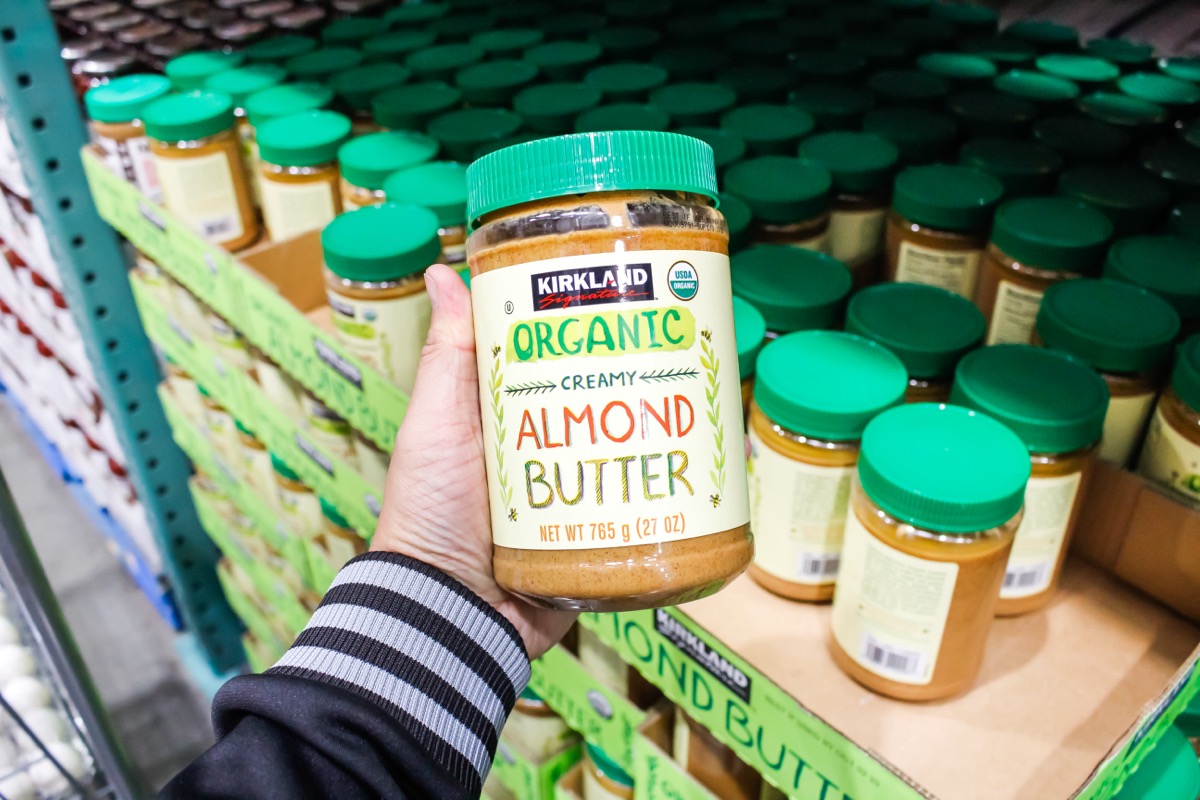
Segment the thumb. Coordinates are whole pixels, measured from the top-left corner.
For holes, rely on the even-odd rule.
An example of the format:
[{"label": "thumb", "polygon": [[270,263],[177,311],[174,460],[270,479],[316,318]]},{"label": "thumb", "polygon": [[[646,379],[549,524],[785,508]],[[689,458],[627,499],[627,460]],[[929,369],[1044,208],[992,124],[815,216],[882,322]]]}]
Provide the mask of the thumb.
[{"label": "thumb", "polygon": [[439,264],[429,268],[425,275],[426,286],[432,308],[431,324],[426,347],[419,367],[424,367],[432,352],[447,347],[468,351],[468,355],[474,352],[474,340],[470,293],[465,283],[457,273],[447,266]]}]

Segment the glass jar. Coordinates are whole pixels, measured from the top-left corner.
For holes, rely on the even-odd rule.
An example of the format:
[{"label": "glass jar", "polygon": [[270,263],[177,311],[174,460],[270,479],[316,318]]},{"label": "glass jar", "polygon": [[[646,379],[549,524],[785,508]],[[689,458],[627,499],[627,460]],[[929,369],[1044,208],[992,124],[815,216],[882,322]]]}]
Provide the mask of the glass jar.
[{"label": "glass jar", "polygon": [[829,253],[850,268],[855,290],[876,282],[882,273],[882,262],[885,250],[885,225],[891,192],[891,185],[900,153],[888,140],[875,134],[843,132],[818,134],[801,143],[799,152],[801,157],[823,165],[831,174],[834,192],[829,224]]},{"label": "glass jar", "polygon": [[357,467],[355,440],[351,425],[342,417],[330,409],[310,393],[306,392],[301,395],[301,408],[304,415],[305,427],[305,434],[328,454],[353,468]]},{"label": "glass jar", "polygon": [[1004,617],[1044,608],[1057,589],[1072,532],[1083,500],[1081,489],[1102,435],[1109,395],[1105,382],[1085,363],[1068,354],[1020,343],[983,348],[964,357],[957,369],[951,402],[988,414],[1014,431],[1028,449],[1033,470],[1025,493],[1025,510],[1008,561],[996,613]]},{"label": "glass jar", "polygon": [[662,695],[656,687],[650,683],[633,667],[624,661],[617,652],[602,641],[594,632],[583,626],[577,626],[577,649],[579,661],[587,672],[600,683],[616,692],[619,696],[627,699],[639,708],[648,708]]},{"label": "glass jar", "polygon": [[634,796],[634,782],[631,776],[601,750],[590,743],[585,743],[585,750],[583,784],[583,800],[631,800]]},{"label": "glass jar", "polygon": [[303,417],[299,400],[302,390],[294,379],[289,375],[275,362],[259,349],[251,346],[250,351],[253,363],[253,377],[272,407],[281,413],[288,419],[296,423],[302,423]]},{"label": "glass jar", "polygon": [[982,345],[986,325],[982,315],[970,301],[938,287],[907,283],[890,283],[867,288],[852,297],[847,310],[846,331],[879,343],[896,355],[904,365],[908,373],[907,402],[948,403],[956,365],[963,356]]},{"label": "glass jar", "polygon": [[952,152],[958,133],[958,127],[954,119],[941,112],[917,108],[895,107],[868,111],[862,118],[862,131],[881,136],[891,142],[899,151],[901,162],[905,164],[924,164],[943,160]]},{"label": "glass jar", "polygon": [[234,421],[227,409],[202,386],[197,386],[203,411],[204,431],[212,445],[219,455],[231,463],[235,463],[235,458],[238,448]]},{"label": "glass jar", "polygon": [[424,280],[424,269],[438,261],[441,254],[435,215],[422,206],[392,204],[363,208],[340,216],[324,229],[322,236],[326,269],[325,280],[337,340],[345,349],[407,392],[411,393],[420,355],[429,330],[431,307]]},{"label": "glass jar", "polygon": [[734,196],[722,193],[719,197],[719,207],[726,220],[730,239],[730,252],[732,256],[749,246],[749,231],[752,220],[752,214],[748,206],[742,201]]},{"label": "glass jar", "polygon": [[1200,391],[1200,335],[1193,335],[1179,347],[1169,387],[1160,397],[1150,424],[1137,469],[1145,477],[1192,499],[1200,499]]},{"label": "glass jar", "polygon": [[1184,337],[1200,331],[1200,275],[1195,267],[1200,261],[1200,242],[1177,235],[1137,236],[1119,240],[1110,247],[1103,270],[1103,277],[1128,282],[1149,290],[1165,300],[1174,307],[1181,320],[1181,332]]},{"label": "glass jar", "polygon": [[794,331],[839,328],[852,284],[851,274],[844,264],[823,253],[775,245],[757,245],[736,254],[732,260],[732,288],[735,295],[751,303],[764,317],[768,339]]},{"label": "glass jar", "polygon": [[766,325],[763,315],[749,302],[739,297],[733,296],[734,326],[738,352],[739,373],[741,378],[741,385],[743,416],[748,417],[752,398],[756,360],[765,341],[766,333]]},{"label": "glass jar", "polygon": [[88,90],[84,100],[89,117],[93,144],[99,148],[109,169],[135,186],[152,202],[161,202],[158,180],[153,166],[150,148],[141,117],[146,105],[170,92],[169,80],[159,75],[130,75],[117,78]]},{"label": "glass jar", "polygon": [[258,239],[259,230],[246,175],[241,145],[235,126],[233,102],[227,95],[204,92],[188,92],[161,98],[145,108],[143,116],[165,207],[206,240],[232,251],[243,249]]},{"label": "glass jar", "polygon": [[342,178],[341,191],[343,208],[349,211],[386,202],[384,187],[386,178],[397,171],[428,162],[438,154],[439,143],[431,137],[420,133],[404,131],[390,131],[369,134],[351,139],[340,148],[338,155]]},{"label": "glass jar", "polygon": [[1003,194],[1003,185],[991,175],[969,167],[940,165],[910,167],[899,174],[894,182],[892,211],[888,215],[886,234],[887,268],[889,280],[937,286],[967,298],[973,296],[979,276],[987,232],[995,209]]},{"label": "glass jar", "polygon": [[247,62],[254,64],[271,64],[281,66],[291,58],[311,52],[317,48],[317,41],[311,37],[283,34],[264,39],[249,46],[243,51]]},{"label": "glass jar", "polygon": [[744,201],[752,212],[751,239],[757,243],[790,246],[823,252],[828,251],[832,178],[828,170],[816,162],[781,156],[765,156],[743,161],[730,167],[724,175],[724,190]]},{"label": "glass jar", "polygon": [[986,172],[999,180],[1004,185],[1004,198],[1009,199],[1019,197],[1052,193],[1063,164],[1063,158],[1051,148],[1034,141],[999,138],[979,138],[966,143],[960,151],[960,163]]},{"label": "glass jar", "polygon": [[1124,468],[1136,450],[1161,386],[1166,366],[1180,329],[1179,316],[1168,303],[1145,289],[1117,281],[1084,279],[1056,284],[1046,291],[1038,314],[1034,342],[1076,356],[1097,371],[1108,386],[1110,397],[1098,457]]},{"label": "glass jar", "polygon": [[540,763],[565,749],[567,745],[577,740],[577,734],[533,690],[526,688],[519,696],[504,728],[505,738],[530,757],[534,763]]},{"label": "glass jar", "polygon": [[374,63],[357,66],[338,73],[329,79],[328,84],[335,92],[351,116],[355,137],[380,130],[372,112],[372,104],[375,96],[387,90],[405,84],[412,75],[411,70],[398,64],[388,63]]},{"label": "glass jar", "polygon": [[755,104],[741,106],[725,113],[721,119],[721,129],[732,132],[745,142],[749,155],[754,157],[771,155],[792,156],[801,141],[810,134],[815,126],[815,121],[812,115],[792,105]]},{"label": "glass jar", "polygon": [[447,157],[468,164],[480,149],[506,140],[516,135],[522,126],[522,117],[516,113],[502,108],[467,108],[448,112],[433,119],[427,127],[427,133],[439,142]]},{"label": "glass jar", "polygon": [[264,220],[268,236],[277,243],[326,227],[342,210],[339,170],[337,160],[338,149],[350,137],[351,123],[348,117],[333,111],[319,110],[274,119],[256,128],[260,162],[258,178]]},{"label": "glass jar", "polygon": [[830,649],[835,663],[853,679],[873,691],[899,700],[920,701],[948,698],[969,688],[979,672],[1031,470],[1028,451],[1014,433],[990,417],[956,406],[921,403],[891,409],[870,422],[864,433],[845,534],[838,588],[832,607]]},{"label": "glass jar", "polygon": [[441,114],[461,105],[462,95],[458,89],[440,81],[430,81],[407,84],[387,90],[375,96],[372,102],[372,109],[375,120],[383,129],[392,130],[424,131],[430,121]]},{"label": "glass jar", "polygon": [[986,344],[1029,343],[1044,290],[1055,283],[1097,273],[1112,235],[1112,225],[1104,215],[1087,205],[1061,197],[1025,198],[1005,202],[997,211],[974,298],[988,322]]},{"label": "glass jar", "polygon": [[749,438],[750,446],[749,474],[751,522],[756,548],[750,575],[766,589],[787,598],[815,602],[829,601],[834,595],[852,481],[863,429],[875,415],[903,401],[908,378],[903,364],[884,347],[861,337],[839,332],[809,331],[785,335],[767,345],[758,359],[755,401],[750,414]]},{"label": "glass jar", "polygon": [[689,716],[682,708],[676,707],[673,725],[673,757],[675,761],[716,796],[725,800],[760,800],[764,781],[757,771],[738,757],[731,749],[720,742],[705,728]]},{"label": "glass jar", "polygon": [[[217,73],[205,80],[205,90],[229,95],[234,101],[234,111],[248,175],[257,175],[259,167],[258,150],[255,144],[255,131],[249,120],[245,104],[252,95],[278,85],[286,79],[288,73],[281,67],[266,63],[250,65]],[[256,180],[251,182],[251,187],[254,192],[256,204],[260,202]]]},{"label": "glass jar", "polygon": [[737,95],[735,91],[718,83],[695,82],[672,83],[653,91],[650,96],[650,103],[660,108],[668,114],[674,127],[697,126],[717,126],[722,115],[737,104]]},{"label": "glass jar", "polygon": [[1118,238],[1149,233],[1160,229],[1167,216],[1171,201],[1171,194],[1166,184],[1157,177],[1131,167],[1107,166],[1077,166],[1063,173],[1058,184],[1058,194],[1086,204],[1105,214],[1113,225],[1114,236]]},{"label": "glass jar", "polygon": [[244,54],[219,51],[197,51],[174,57],[165,63],[164,72],[176,92],[186,92],[202,90],[208,78],[218,73],[239,67],[245,60]]},{"label": "glass jar", "polygon": [[466,263],[467,224],[466,215],[467,195],[466,166],[460,163],[443,161],[423,164],[396,172],[384,181],[384,194],[389,202],[419,205],[429,209],[436,215],[444,262],[453,268]]},{"label": "glass jar", "polygon": [[274,473],[275,499],[285,524],[291,533],[302,538],[310,539],[318,535],[324,526],[319,500],[311,488],[301,481],[300,476],[272,452],[270,458]]},{"label": "glass jar", "polygon": [[[623,131],[540,140],[497,151],[471,164],[469,218],[478,221],[468,243],[492,513],[495,576],[502,587],[547,606],[614,611],[668,605],[714,593],[746,567],[752,556],[743,449],[740,445],[740,388],[730,289],[726,225],[714,206],[716,179],[710,148],[698,140],[667,133]],[[540,385],[564,388],[552,397],[540,391],[502,391]],[[626,377],[596,371],[619,358]],[[584,509],[595,528],[574,521]]]},{"label": "glass jar", "polygon": [[274,492],[274,474],[270,456],[265,446],[250,429],[238,421],[234,421],[239,445],[238,450],[240,457],[241,475],[259,497],[268,497]]},{"label": "glass jar", "polygon": [[251,185],[257,199],[261,202],[257,195],[260,182],[257,177],[261,170],[261,165],[257,140],[257,128],[276,118],[324,109],[331,105],[335,97],[332,89],[322,84],[309,82],[305,83],[287,83],[259,90],[250,95],[245,101],[246,117],[240,129],[244,151],[246,155],[247,174],[255,177]]}]

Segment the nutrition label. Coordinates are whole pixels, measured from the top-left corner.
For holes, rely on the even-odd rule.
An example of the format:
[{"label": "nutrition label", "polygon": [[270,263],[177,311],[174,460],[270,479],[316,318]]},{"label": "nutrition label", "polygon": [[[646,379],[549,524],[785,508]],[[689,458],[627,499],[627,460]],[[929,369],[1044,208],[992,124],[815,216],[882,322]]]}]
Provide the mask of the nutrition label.
[{"label": "nutrition label", "polygon": [[1025,494],[1024,515],[1016,533],[1000,595],[1004,599],[1025,597],[1045,591],[1050,586],[1065,540],[1082,477],[1082,471],[1063,476],[1030,478]]},{"label": "nutrition label", "polygon": [[336,216],[335,198],[336,186],[327,181],[292,183],[264,179],[259,181],[264,220],[272,241],[283,241],[313,230],[321,229]]},{"label": "nutrition label", "polygon": [[904,240],[900,245],[897,258],[896,281],[924,284],[942,288],[969,299],[973,296],[980,266],[982,252],[978,250],[950,251],[924,247]]},{"label": "nutrition label", "polygon": [[1025,345],[1030,341],[1044,292],[1040,290],[1030,290],[1009,281],[1000,281],[997,287],[996,297],[986,343],[987,345],[1016,343]]},{"label": "nutrition label", "polygon": [[223,150],[209,155],[184,158],[155,157],[155,165],[165,205],[207,241],[217,244],[237,239],[245,233],[240,213],[240,209],[229,157]]}]

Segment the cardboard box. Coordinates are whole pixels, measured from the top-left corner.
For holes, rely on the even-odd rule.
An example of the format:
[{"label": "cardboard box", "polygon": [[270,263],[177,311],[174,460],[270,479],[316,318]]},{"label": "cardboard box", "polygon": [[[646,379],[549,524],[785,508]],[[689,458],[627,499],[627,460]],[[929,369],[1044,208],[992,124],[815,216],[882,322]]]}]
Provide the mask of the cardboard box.
[{"label": "cardboard box", "polygon": [[635,800],[720,800],[715,795],[692,776],[674,760],[673,737],[675,710],[674,705],[664,702],[651,711],[646,720],[638,729],[633,748]]},{"label": "cardboard box", "polygon": [[559,752],[539,762],[535,761],[515,743],[507,740],[502,736],[496,753],[488,783],[492,785],[493,781],[501,785],[510,795],[518,800],[553,800],[555,785],[559,778],[580,762],[582,755],[582,745],[577,739]]},{"label": "cardboard box", "polygon": [[583,800],[582,787],[584,765],[581,761],[565,773],[556,783],[554,789],[554,800]]}]

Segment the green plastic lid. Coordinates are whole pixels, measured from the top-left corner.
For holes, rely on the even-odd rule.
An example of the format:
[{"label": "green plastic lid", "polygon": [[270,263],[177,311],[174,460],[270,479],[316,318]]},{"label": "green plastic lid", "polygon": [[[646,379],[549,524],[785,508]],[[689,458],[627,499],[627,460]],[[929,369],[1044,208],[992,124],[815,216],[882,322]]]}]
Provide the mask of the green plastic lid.
[{"label": "green plastic lid", "polygon": [[406,83],[412,76],[412,70],[398,64],[384,62],[363,65],[337,73],[329,79],[328,84],[350,109],[357,111],[370,111],[374,97],[384,91]]},{"label": "green plastic lid", "polygon": [[826,20],[839,23],[849,28],[856,29],[880,29],[895,17],[891,10],[882,6],[862,3],[841,3],[831,5],[824,9],[822,17]]},{"label": "green plastic lid", "polygon": [[239,420],[234,419],[235,429],[239,432],[248,436],[254,436],[254,432],[252,430]]},{"label": "green plastic lid", "polygon": [[644,100],[651,91],[664,85],[668,79],[668,73],[665,68],[654,64],[632,63],[615,63],[593,68],[585,74],[584,82],[600,90],[607,101],[629,101]]},{"label": "green plastic lid", "polygon": [[344,115],[334,111],[318,110],[278,118],[268,121],[257,128],[257,141],[262,162],[289,167],[306,167],[336,162],[339,149],[349,138],[351,133],[351,120]]},{"label": "green plastic lid", "polygon": [[615,131],[572,134],[534,141],[497,151],[472,163],[468,171],[469,197],[469,220],[476,220],[493,211],[535,200],[591,192],[625,190],[667,190],[692,192],[716,199],[716,177],[711,148],[699,140],[673,133],[646,131]]},{"label": "green plastic lid", "polygon": [[589,742],[585,742],[586,753],[589,760],[601,774],[610,780],[622,786],[632,788],[634,784],[633,778],[615,761],[607,756],[603,751]]},{"label": "green plastic lid", "polygon": [[394,130],[423,130],[434,117],[459,105],[462,96],[459,90],[441,81],[430,81],[403,85],[377,94],[372,103],[373,114],[377,123],[383,127]]},{"label": "green plastic lid", "polygon": [[997,74],[996,64],[981,56],[966,53],[944,52],[933,52],[921,56],[917,62],[919,68],[934,75],[938,75],[958,84],[968,83],[973,84],[991,81]]},{"label": "green plastic lid", "polygon": [[465,42],[472,36],[481,32],[491,30],[497,26],[497,19],[492,15],[476,10],[469,13],[450,14],[431,21],[428,26],[429,30],[436,33],[439,39],[448,42]]},{"label": "green plastic lid", "polygon": [[683,127],[675,129],[677,133],[699,139],[708,144],[713,150],[715,166],[718,171],[744,158],[747,149],[745,141],[741,137],[730,131],[716,128],[704,127]]},{"label": "green plastic lid", "polygon": [[408,131],[391,131],[374,133],[354,138],[342,145],[338,153],[338,159],[343,177],[349,184],[375,191],[382,190],[387,177],[394,172],[430,161],[436,156],[440,148],[439,142],[431,137],[420,133]]},{"label": "green plastic lid", "polygon": [[1166,181],[1178,199],[1200,199],[1200,148],[1191,145],[1181,141],[1162,141],[1145,148],[1140,155],[1140,161],[1143,167],[1152,174]]},{"label": "green plastic lid", "polygon": [[666,131],[669,126],[669,118],[665,112],[655,106],[642,103],[625,102],[604,105],[585,111],[576,118],[574,129],[577,133],[623,130]]},{"label": "green plastic lid", "polygon": [[1158,64],[1158,69],[1168,76],[1193,83],[1200,83],[1200,58],[1194,57],[1174,57],[1159,59]]},{"label": "green plastic lid", "polygon": [[270,453],[270,458],[271,464],[275,472],[286,479],[296,482],[300,482],[300,476],[293,470],[281,459],[273,453]]},{"label": "green plastic lid", "polygon": [[964,356],[957,368],[950,402],[987,413],[1013,430],[1032,453],[1066,453],[1088,447],[1100,439],[1109,399],[1108,388],[1103,379],[1086,363],[1066,353],[1022,344],[1005,344],[982,348]]},{"label": "green plastic lid", "polygon": [[950,92],[950,82],[945,78],[927,71],[904,69],[878,71],[869,78],[867,85],[884,105],[919,105],[930,106],[939,105]]},{"label": "green plastic lid", "polygon": [[921,51],[937,48],[954,46],[961,34],[953,24],[946,21],[930,18],[907,18],[890,25],[888,29],[891,34],[912,43]]},{"label": "green plastic lid", "polygon": [[379,19],[363,17],[347,17],[332,21],[321,30],[322,41],[329,46],[346,46],[353,47],[358,45],[363,41],[379,33],[382,27]]},{"label": "green plastic lid", "polygon": [[230,53],[219,51],[196,51],[175,57],[167,61],[164,67],[164,71],[174,89],[181,92],[202,89],[206,80],[214,74],[241,66],[245,59],[245,55],[241,53]]},{"label": "green plastic lid", "polygon": [[615,60],[638,60],[652,53],[654,48],[661,42],[662,35],[652,28],[640,26],[617,26],[594,31],[588,36],[588,40],[600,46],[607,56]]},{"label": "green plastic lid", "polygon": [[929,13],[932,18],[946,20],[965,33],[987,34],[997,31],[999,19],[997,12],[993,9],[985,6],[966,3],[936,2],[930,8]]},{"label": "green plastic lid", "polygon": [[309,82],[284,84],[256,92],[247,99],[245,107],[249,121],[256,127],[272,119],[293,114],[325,108],[331,104],[334,98],[334,91],[323,84]]},{"label": "green plastic lid", "polygon": [[345,529],[350,529],[351,527],[349,523],[333,504],[322,497],[319,500],[321,511],[324,517],[335,526]]},{"label": "green plastic lid", "polygon": [[417,203],[432,210],[441,227],[457,227],[466,225],[467,187],[467,165],[454,162],[441,161],[427,163],[402,170],[391,175],[384,181],[384,190],[389,202]]},{"label": "green plastic lid", "polygon": [[1106,83],[1117,79],[1121,74],[1120,69],[1114,64],[1097,56],[1065,53],[1043,55],[1036,60],[1035,65],[1043,73],[1080,84]]},{"label": "green plastic lid", "polygon": [[1067,103],[1076,99],[1080,93],[1079,87],[1073,81],[1036,71],[1021,69],[1015,69],[998,76],[993,82],[994,87],[1001,92],[1039,104]]},{"label": "green plastic lid", "polygon": [[656,50],[652,62],[665,68],[672,79],[678,82],[710,80],[732,61],[729,56],[721,51],[715,51],[708,47],[697,45],[682,45]]},{"label": "green plastic lid", "polygon": [[874,503],[893,516],[920,529],[964,534],[985,531],[1006,524],[1020,511],[1031,470],[1030,456],[1018,437],[1005,426],[986,415],[955,406],[920,402],[891,408],[870,422],[863,433],[857,472],[863,490]]},{"label": "green plastic lid", "polygon": [[103,123],[125,123],[140,119],[145,108],[149,103],[166,95],[171,91],[170,81],[161,75],[145,74],[119,76],[88,90],[83,99],[90,119]]},{"label": "green plastic lid", "polygon": [[737,94],[731,89],[718,83],[689,82],[673,84],[659,88],[651,93],[650,102],[666,111],[676,126],[705,126],[715,124],[723,113],[733,107],[737,101]]},{"label": "green plastic lid", "polygon": [[904,401],[908,378],[904,365],[893,353],[869,339],[837,331],[810,330],[783,335],[762,348],[756,364],[754,393],[755,403],[768,418],[785,429],[805,436],[834,441],[858,440],[870,420],[883,411]]},{"label": "green plastic lid", "polygon": [[503,59],[475,64],[459,70],[455,77],[455,84],[462,93],[463,99],[466,103],[476,106],[508,106],[517,93],[534,82],[538,75],[538,68],[530,62],[516,59]]},{"label": "green plastic lid", "polygon": [[359,47],[368,61],[387,61],[404,57],[413,52],[432,46],[436,40],[436,35],[432,32],[422,29],[412,28],[381,34],[365,40]]},{"label": "green plastic lid", "polygon": [[800,157],[822,165],[830,172],[836,193],[852,195],[879,191],[889,187],[898,164],[899,152],[891,142],[879,135],[869,133],[831,132],[813,136],[804,141],[799,148]]},{"label": "green plastic lid", "polygon": [[1168,727],[1162,737],[1130,776],[1127,777],[1121,791],[1114,796],[1114,800],[1191,800],[1200,794],[1200,763],[1188,739],[1175,727]]},{"label": "green plastic lid", "polygon": [[[724,39],[724,49],[734,63],[743,63],[747,61],[773,61],[784,58],[793,47],[792,38],[776,28],[756,25],[745,29],[734,31]],[[757,7],[748,5],[737,8],[753,9]],[[784,11],[775,6],[775,10]]]},{"label": "green plastic lid", "polygon": [[840,50],[815,48],[792,53],[789,57],[789,66],[802,83],[819,82],[833,82],[853,84],[866,72],[867,61],[862,55]]},{"label": "green plastic lid", "polygon": [[721,120],[721,128],[732,132],[743,140],[752,155],[789,155],[795,152],[797,144],[814,129],[814,119],[810,114],[794,106],[765,104],[742,106],[725,113]]},{"label": "green plastic lid", "polygon": [[142,110],[144,127],[149,138],[167,142],[190,141],[214,135],[230,129],[234,124],[234,112],[233,101],[228,95],[201,91],[189,92],[164,96],[146,105]]},{"label": "green plastic lid", "polygon": [[1117,81],[1117,87],[1127,95],[1168,107],[1181,106],[1191,106],[1200,102],[1200,87],[1188,81],[1166,75],[1147,72],[1140,72],[1124,76]]},{"label": "green plastic lid", "polygon": [[1160,226],[1167,214],[1171,199],[1167,186],[1158,178],[1130,167],[1094,166],[1080,166],[1065,171],[1060,179],[1058,189],[1060,194],[1085,203],[1104,213],[1112,221],[1115,236],[1123,236],[1147,232]]},{"label": "green plastic lid", "polygon": [[205,81],[205,90],[229,95],[237,108],[244,108],[247,100],[252,94],[283,83],[287,77],[287,72],[282,66],[260,63],[228,70],[214,74]]},{"label": "green plastic lid", "polygon": [[898,214],[920,225],[951,231],[980,232],[987,229],[1004,191],[1003,184],[996,178],[983,171],[969,167],[939,164],[907,168],[896,177],[893,190],[893,206]]},{"label": "green plastic lid", "polygon": [[323,229],[321,239],[326,264],[331,271],[343,278],[356,281],[390,281],[421,272],[440,258],[442,249],[438,233],[438,221],[433,212],[422,206],[401,204],[391,202],[378,206],[365,207],[339,215]]},{"label": "green plastic lid", "polygon": [[752,220],[752,214],[748,206],[740,198],[722,192],[719,196],[719,205],[721,213],[725,217],[729,233],[729,247],[731,255],[745,248],[748,244],[749,227]]},{"label": "green plastic lid", "polygon": [[600,105],[602,98],[600,90],[591,85],[575,82],[558,82],[531,86],[521,91],[513,99],[513,108],[523,116],[528,129],[548,134],[561,134],[571,130],[575,119],[582,112]]},{"label": "green plastic lid", "polygon": [[492,108],[468,108],[445,113],[430,122],[427,132],[441,143],[450,158],[460,161],[470,161],[478,149],[485,144],[502,140],[515,135],[522,125],[521,115],[506,109]]},{"label": "green plastic lid", "polygon": [[833,83],[814,83],[794,90],[789,94],[788,102],[812,115],[818,127],[824,130],[858,130],[861,126],[863,115],[874,107],[875,101],[873,93],[864,88],[849,86]]},{"label": "green plastic lid", "polygon": [[900,66],[911,60],[914,48],[912,43],[893,36],[890,32],[881,32],[871,31],[867,32],[850,33],[842,37],[838,44],[841,49],[864,58],[870,67],[877,68]]},{"label": "green plastic lid", "polygon": [[1133,40],[1117,38],[1102,38],[1089,41],[1085,47],[1087,53],[1127,67],[1148,65],[1154,58],[1154,50],[1151,45]]},{"label": "green plastic lid", "polygon": [[545,34],[540,30],[532,28],[502,28],[475,34],[471,39],[471,43],[489,55],[500,56],[517,57],[527,49],[541,42]]},{"label": "green plastic lid", "polygon": [[385,23],[397,28],[429,22],[446,15],[450,9],[450,4],[435,2],[421,2],[419,3],[405,3],[386,12],[382,18]]},{"label": "green plastic lid", "polygon": [[347,47],[324,47],[289,59],[284,66],[294,79],[300,81],[325,81],[337,73],[357,66],[363,62],[364,56],[358,49]]},{"label": "green plastic lid", "polygon": [[1104,214],[1081,202],[1062,197],[1021,198],[1005,202],[997,210],[990,238],[995,246],[1014,260],[1024,265],[1047,270],[1058,270],[1091,275],[1098,271],[1113,232],[1113,225]]},{"label": "green plastic lid", "polygon": [[1079,36],[1077,31],[1072,27],[1047,20],[1035,19],[1025,19],[1014,23],[1006,27],[1003,32],[1004,36],[1032,44],[1040,50],[1071,50],[1079,47]]},{"label": "green plastic lid", "polygon": [[958,127],[955,120],[943,113],[917,108],[895,107],[870,111],[863,116],[863,131],[879,135],[888,140],[898,149],[902,160],[912,163],[920,163],[938,160],[950,150],[957,135]]},{"label": "green plastic lid", "polygon": [[785,156],[763,156],[743,161],[730,167],[724,175],[724,189],[746,202],[757,219],[771,224],[792,224],[815,218],[828,213],[831,198],[832,180],[830,172],[818,163]]},{"label": "green plastic lid", "polygon": [[909,283],[885,283],[863,289],[852,298],[847,309],[845,330],[881,344],[898,357],[912,378],[929,379],[952,376],[956,365],[962,357],[982,344],[986,326],[983,315],[973,303],[958,295],[938,287]]},{"label": "green plastic lid", "polygon": [[1173,234],[1191,239],[1195,241],[1200,241],[1200,202],[1184,202],[1172,209],[1168,222],[1169,231]]},{"label": "green plastic lid", "polygon": [[789,90],[796,84],[794,73],[784,66],[756,63],[735,63],[731,66],[723,68],[717,76],[717,82],[734,92],[742,104],[783,102]]},{"label": "green plastic lid", "polygon": [[255,43],[246,48],[244,54],[247,61],[257,63],[265,62],[282,63],[293,57],[307,53],[316,49],[318,45],[316,40],[309,37],[294,35],[279,35]]},{"label": "green plastic lid", "polygon": [[757,357],[764,344],[766,331],[766,323],[761,313],[750,303],[739,297],[733,297],[734,324],[740,377],[743,381],[754,375]]},{"label": "green plastic lid", "polygon": [[1183,320],[1190,321],[1200,318],[1200,259],[1200,242],[1174,235],[1139,236],[1122,239],[1114,243],[1108,253],[1103,272],[1105,277],[1126,281],[1153,291],[1172,305]]},{"label": "green plastic lid", "polygon": [[484,56],[484,51],[475,45],[466,43],[452,43],[436,45],[412,52],[406,57],[405,64],[420,78],[428,80],[451,80],[461,68],[480,62]]},{"label": "green plastic lid", "polygon": [[588,42],[562,41],[547,43],[531,48],[525,52],[524,59],[537,67],[546,77],[556,81],[573,80],[582,76],[590,66],[599,61],[603,53],[599,45]]},{"label": "green plastic lid", "polygon": [[489,142],[479,147],[473,157],[477,159],[498,150],[539,139],[544,138],[542,134],[528,132],[524,132],[495,142]]},{"label": "green plastic lid", "polygon": [[1167,360],[1180,329],[1179,315],[1166,301],[1145,289],[1122,281],[1099,279],[1060,281],[1047,289],[1040,306],[1036,325],[1038,334],[1047,347],[1070,353],[1101,372],[1132,373],[1156,370]]},{"label": "green plastic lid", "polygon": [[1117,126],[1138,128],[1159,126],[1166,121],[1167,115],[1164,107],[1151,101],[1112,92],[1096,92],[1081,98],[1078,102],[1079,110],[1088,116]]},{"label": "green plastic lid", "polygon": [[1068,163],[1109,163],[1118,159],[1132,147],[1133,139],[1129,132],[1100,120],[1078,115],[1059,115],[1044,118],[1035,123],[1032,129],[1034,139],[1058,153]]},{"label": "green plastic lid", "polygon": [[1009,37],[994,35],[979,35],[964,39],[960,44],[960,49],[967,53],[981,56],[1000,65],[1012,65],[1030,64],[1036,59],[1038,52],[1031,44]]},{"label": "green plastic lid", "polygon": [[1033,141],[997,138],[973,140],[964,145],[960,153],[960,163],[981,169],[999,179],[1004,185],[1006,198],[1052,193],[1058,174],[1063,166],[1063,159],[1055,150]]},{"label": "green plastic lid", "polygon": [[1171,386],[1185,403],[1192,409],[1200,409],[1200,333],[1188,338],[1179,348],[1177,352],[1175,365],[1171,377]]},{"label": "green plastic lid", "polygon": [[848,268],[841,262],[826,254],[801,248],[776,245],[756,245],[732,256],[732,293],[753,304],[763,315],[768,329],[779,333],[840,327],[842,313],[851,288],[851,276]]},{"label": "green plastic lid", "polygon": [[994,91],[967,91],[952,95],[947,102],[947,108],[968,135],[988,137],[1000,136],[1015,137],[1023,136],[1038,113],[1034,104],[1023,98]]},{"label": "green plastic lid", "polygon": [[597,13],[582,11],[556,11],[554,14],[540,20],[540,26],[545,33],[547,37],[568,40],[581,39],[594,30],[604,27],[607,21],[604,15]]}]

